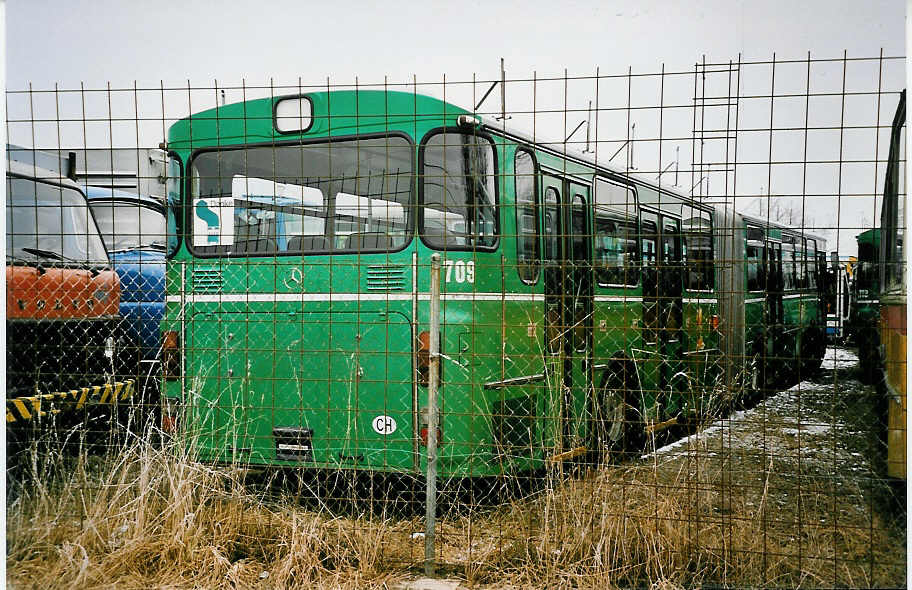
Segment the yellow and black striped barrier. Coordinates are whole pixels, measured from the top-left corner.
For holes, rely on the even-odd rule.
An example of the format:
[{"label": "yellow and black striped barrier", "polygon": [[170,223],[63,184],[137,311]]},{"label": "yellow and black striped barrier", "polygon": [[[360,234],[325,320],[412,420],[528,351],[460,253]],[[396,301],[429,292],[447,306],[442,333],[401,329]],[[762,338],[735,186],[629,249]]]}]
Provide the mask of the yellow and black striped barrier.
[{"label": "yellow and black striped barrier", "polygon": [[132,396],[134,388],[134,380],[130,379],[123,382],[81,388],[63,392],[57,392],[7,399],[7,412],[6,421],[7,425],[25,423],[52,414],[57,414],[68,411],[79,411],[87,406],[104,405],[113,405],[125,400]]}]

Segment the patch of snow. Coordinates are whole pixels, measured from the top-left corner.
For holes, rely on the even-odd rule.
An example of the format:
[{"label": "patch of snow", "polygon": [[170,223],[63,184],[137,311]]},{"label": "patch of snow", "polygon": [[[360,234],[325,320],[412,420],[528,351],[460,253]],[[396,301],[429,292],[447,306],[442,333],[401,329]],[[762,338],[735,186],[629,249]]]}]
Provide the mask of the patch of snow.
[{"label": "patch of snow", "polygon": [[822,365],[824,369],[839,369],[848,368],[857,365],[858,361],[858,357],[856,353],[848,349],[834,346],[828,346]]},{"label": "patch of snow", "polygon": [[802,435],[808,435],[812,436],[826,434],[831,430],[831,426],[824,424],[799,424],[797,428],[783,428],[782,432],[787,435],[793,436]]}]

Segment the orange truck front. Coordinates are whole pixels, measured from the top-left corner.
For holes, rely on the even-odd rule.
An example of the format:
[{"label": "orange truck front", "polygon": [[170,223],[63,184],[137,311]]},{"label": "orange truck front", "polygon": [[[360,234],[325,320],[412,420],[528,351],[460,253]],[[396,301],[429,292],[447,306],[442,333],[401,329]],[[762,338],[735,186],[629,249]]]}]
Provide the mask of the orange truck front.
[{"label": "orange truck front", "polygon": [[14,429],[25,422],[31,424],[53,417],[58,423],[67,420],[68,415],[87,415],[78,411],[126,400],[132,393],[132,381],[116,379],[128,372],[117,352],[125,345],[119,334],[120,282],[111,265],[85,197],[77,185],[56,173],[10,160],[7,176],[6,219],[6,297],[7,425]]}]

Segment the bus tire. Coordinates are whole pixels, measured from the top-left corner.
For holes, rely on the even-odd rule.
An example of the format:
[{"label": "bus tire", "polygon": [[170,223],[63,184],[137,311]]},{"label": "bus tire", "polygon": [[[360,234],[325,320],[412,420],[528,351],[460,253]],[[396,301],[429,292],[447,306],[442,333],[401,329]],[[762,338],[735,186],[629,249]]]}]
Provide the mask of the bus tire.
[{"label": "bus tire", "polygon": [[880,373],[879,366],[879,337],[875,329],[869,328],[863,328],[857,333],[859,366],[859,379],[862,383],[870,385],[876,383]]},{"label": "bus tire", "polygon": [[595,431],[597,449],[605,462],[611,460],[612,456],[623,458],[625,454],[642,450],[645,442],[644,425],[639,407],[639,390],[634,367],[630,361],[618,361],[609,366],[603,374],[598,392]]},{"label": "bus tire", "polygon": [[803,333],[802,338],[802,358],[800,359],[801,379],[807,379],[817,374],[821,367],[826,348],[826,338],[822,331],[816,326],[812,326]]}]

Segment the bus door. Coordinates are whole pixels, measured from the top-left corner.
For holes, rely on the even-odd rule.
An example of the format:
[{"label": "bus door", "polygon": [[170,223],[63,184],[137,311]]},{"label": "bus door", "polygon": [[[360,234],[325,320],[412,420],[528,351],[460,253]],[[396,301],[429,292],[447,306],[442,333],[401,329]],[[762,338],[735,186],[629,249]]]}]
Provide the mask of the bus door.
[{"label": "bus door", "polygon": [[656,362],[651,362],[642,383],[644,390],[653,389],[655,399],[659,399],[662,392],[668,392],[674,375],[679,369],[677,361],[682,356],[683,293],[682,272],[681,223],[679,219],[643,210],[641,226],[641,245],[643,260],[643,345]]},{"label": "bus door", "polygon": [[550,418],[545,427],[544,444],[560,450],[565,447],[565,440],[568,430],[567,414],[569,394],[567,388],[564,361],[566,354],[567,334],[564,322],[566,267],[564,263],[564,217],[562,204],[563,180],[552,176],[542,175],[542,182],[542,266],[544,293],[544,339],[543,348],[545,360],[546,389],[544,393],[545,403],[543,415]]},{"label": "bus door", "polygon": [[589,187],[554,176],[542,175],[542,195],[544,306],[544,323],[548,406],[546,415],[558,417],[557,424],[548,433],[556,446],[565,452],[582,445],[586,391],[589,381],[589,358],[591,354],[591,325],[592,273],[589,240]]},{"label": "bus door", "polygon": [[572,397],[572,420],[570,426],[570,449],[582,447],[588,421],[583,419],[587,409],[586,405],[592,386],[592,373],[591,369],[593,337],[592,303],[593,297],[593,270],[591,249],[590,194],[589,187],[573,182],[568,182],[568,255],[566,259],[567,273],[566,282],[568,299],[564,312],[566,316],[565,322],[570,326],[569,347],[566,372]]}]

